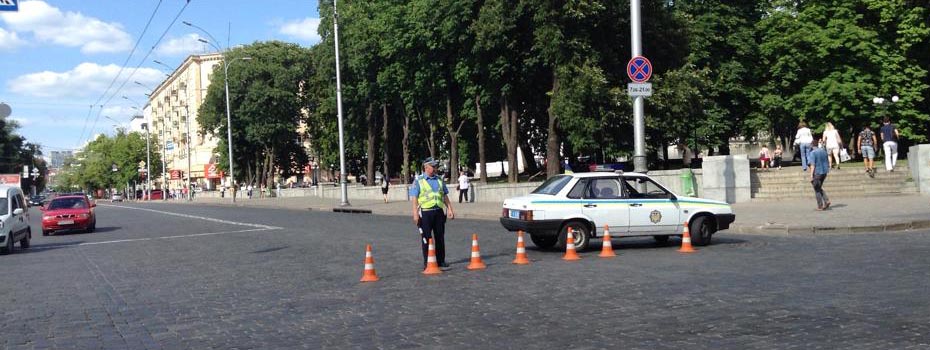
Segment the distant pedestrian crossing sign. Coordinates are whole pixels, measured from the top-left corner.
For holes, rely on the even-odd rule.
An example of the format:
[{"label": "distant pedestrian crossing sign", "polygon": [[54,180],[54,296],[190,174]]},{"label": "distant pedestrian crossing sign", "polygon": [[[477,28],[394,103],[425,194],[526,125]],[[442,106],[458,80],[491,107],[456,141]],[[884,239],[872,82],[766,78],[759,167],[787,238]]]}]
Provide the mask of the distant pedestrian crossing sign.
[{"label": "distant pedestrian crossing sign", "polygon": [[18,11],[18,0],[0,0],[0,11],[8,11],[13,12]]}]

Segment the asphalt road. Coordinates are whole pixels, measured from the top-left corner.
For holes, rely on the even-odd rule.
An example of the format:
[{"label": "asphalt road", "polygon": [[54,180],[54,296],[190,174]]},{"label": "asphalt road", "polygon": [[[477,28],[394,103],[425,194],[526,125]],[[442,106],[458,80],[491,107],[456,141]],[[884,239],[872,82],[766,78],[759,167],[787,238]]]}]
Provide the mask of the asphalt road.
[{"label": "asphalt road", "polygon": [[[447,348],[531,348],[730,349],[842,348],[847,349],[930,349],[930,253],[930,232],[769,237],[718,233],[713,244],[692,255],[677,254],[675,245],[657,246],[650,238],[613,240],[619,257],[609,260],[598,259],[596,250],[582,252],[581,262],[563,262],[559,252],[537,250],[528,241],[529,266],[512,265],[515,238],[494,221],[454,220],[447,227],[447,259],[453,266],[440,276],[422,276],[418,238],[410,218],[288,210],[156,204],[100,204],[96,233],[42,237],[38,226],[33,226],[33,248],[0,257],[0,349],[76,348],[136,349]],[[478,233],[486,271],[467,271],[471,233]],[[367,244],[372,244],[379,282],[359,284]],[[39,211],[32,212],[33,222],[38,225]]]}]

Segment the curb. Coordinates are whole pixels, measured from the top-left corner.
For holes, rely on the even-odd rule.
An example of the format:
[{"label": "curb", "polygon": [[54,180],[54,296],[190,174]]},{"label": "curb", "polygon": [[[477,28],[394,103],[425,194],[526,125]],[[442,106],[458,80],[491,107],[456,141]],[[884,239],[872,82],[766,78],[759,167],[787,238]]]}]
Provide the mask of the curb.
[{"label": "curb", "polygon": [[926,229],[930,228],[930,220],[914,220],[904,222],[873,225],[855,226],[800,226],[781,224],[768,224],[756,226],[746,225],[733,225],[726,231],[743,234],[763,234],[772,235],[776,234],[791,235],[821,235],[838,234],[861,233],[890,232],[897,232]]}]

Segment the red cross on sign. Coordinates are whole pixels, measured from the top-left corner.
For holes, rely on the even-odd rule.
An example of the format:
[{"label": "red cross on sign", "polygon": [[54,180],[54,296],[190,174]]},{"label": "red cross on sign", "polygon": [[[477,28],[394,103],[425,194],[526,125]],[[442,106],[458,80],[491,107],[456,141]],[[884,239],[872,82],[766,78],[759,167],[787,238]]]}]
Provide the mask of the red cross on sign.
[{"label": "red cross on sign", "polygon": [[648,59],[642,56],[635,56],[629,62],[627,68],[628,77],[634,82],[639,83],[644,83],[650,79],[653,71],[651,63]]}]

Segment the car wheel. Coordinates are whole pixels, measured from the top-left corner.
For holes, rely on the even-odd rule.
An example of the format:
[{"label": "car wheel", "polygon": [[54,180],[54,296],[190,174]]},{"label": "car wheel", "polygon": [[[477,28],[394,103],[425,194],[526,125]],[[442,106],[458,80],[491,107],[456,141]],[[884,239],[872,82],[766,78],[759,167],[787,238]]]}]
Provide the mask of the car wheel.
[{"label": "car wheel", "polygon": [[92,223],[91,225],[87,227],[86,232],[87,233],[93,233],[95,231],[95,227],[96,223]]},{"label": "car wheel", "polygon": [[538,248],[543,249],[550,249],[554,247],[557,242],[558,238],[553,236],[549,236],[533,235],[531,233],[530,237],[533,242]]},{"label": "car wheel", "polygon": [[657,243],[663,245],[667,245],[670,238],[670,236],[668,235],[654,235],[653,237],[656,242]]},{"label": "car wheel", "polygon": [[590,241],[589,232],[587,225],[580,221],[570,221],[563,225],[560,231],[556,245],[557,245],[557,249],[565,249],[568,229],[571,228],[573,232],[573,238],[576,251],[584,251],[588,246]]},{"label": "car wheel", "polygon": [[699,246],[704,246],[709,245],[714,231],[714,227],[707,216],[701,216],[696,218],[691,222],[690,226],[691,240],[694,245]]},{"label": "car wheel", "polygon": [[11,254],[13,251],[13,239],[12,232],[10,232],[7,237],[5,246],[1,248],[0,249],[0,254]]},{"label": "car wheel", "polygon": [[20,247],[24,249],[28,249],[30,247],[31,233],[31,229],[20,242]]},{"label": "car wheel", "polygon": [[49,236],[51,233],[51,231],[43,229],[42,230],[42,236]]}]

